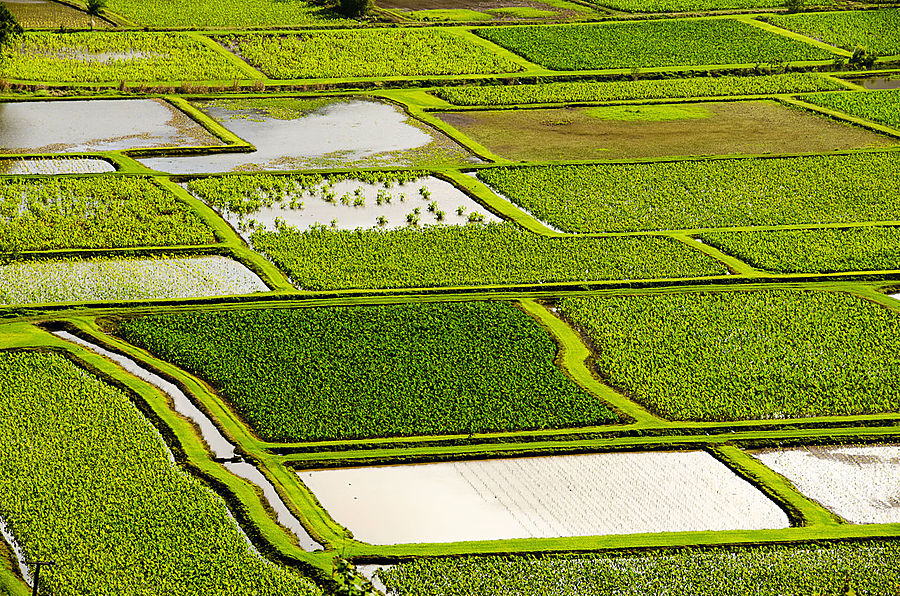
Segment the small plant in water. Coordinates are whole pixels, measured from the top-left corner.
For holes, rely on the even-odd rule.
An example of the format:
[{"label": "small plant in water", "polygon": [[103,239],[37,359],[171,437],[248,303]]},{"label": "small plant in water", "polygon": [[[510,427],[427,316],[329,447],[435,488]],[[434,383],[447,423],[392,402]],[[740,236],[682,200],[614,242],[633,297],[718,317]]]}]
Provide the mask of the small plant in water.
[{"label": "small plant in water", "polygon": [[437,205],[436,201],[433,201],[429,203],[427,208],[429,212],[436,212],[437,210]]},{"label": "small plant in water", "polygon": [[336,228],[338,224],[338,220],[335,218],[331,220],[330,224],[332,228]]},{"label": "small plant in water", "polygon": [[456,211],[457,215],[460,216],[464,215],[465,211],[466,211],[466,207],[461,205],[461,206],[458,207]]},{"label": "small plant in water", "polygon": [[438,221],[443,221],[445,217],[445,212],[442,210],[436,210],[435,214],[437,222]]},{"label": "small plant in water", "polygon": [[365,197],[360,195],[354,197],[353,205],[357,207],[360,206],[364,206],[365,204]]},{"label": "small plant in water", "polygon": [[424,186],[423,186],[419,188],[419,192],[421,196],[424,200],[428,200],[431,196],[431,192]]},{"label": "small plant in water", "polygon": [[482,223],[484,220],[484,215],[478,212],[471,212],[468,217],[468,223]]},{"label": "small plant in water", "polygon": [[388,223],[388,219],[384,216],[382,215],[378,217],[376,221],[379,226],[384,226]]},{"label": "small plant in water", "polygon": [[420,216],[414,211],[407,214],[406,217],[407,223],[410,225],[417,225],[420,220]]}]

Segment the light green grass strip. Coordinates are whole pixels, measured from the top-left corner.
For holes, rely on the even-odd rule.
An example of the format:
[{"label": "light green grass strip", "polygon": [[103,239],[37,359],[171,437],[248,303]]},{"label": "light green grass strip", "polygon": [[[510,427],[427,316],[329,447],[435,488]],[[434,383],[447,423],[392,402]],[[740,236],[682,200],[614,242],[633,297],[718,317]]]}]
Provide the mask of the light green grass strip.
[{"label": "light green grass strip", "polygon": [[195,40],[199,43],[209,48],[227,60],[247,76],[250,80],[267,80],[266,75],[253,67],[238,56],[228,50],[220,44],[206,36],[198,33],[190,32],[184,34]]},{"label": "light green grass strip", "polygon": [[806,43],[828,51],[838,56],[848,58],[852,56],[852,53],[832,45],[827,44],[815,39],[768,23],[758,20],[751,16],[737,16],[736,19],[758,28]]},{"label": "light green grass strip", "polygon": [[722,263],[735,274],[750,277],[767,277],[772,275],[768,273],[757,269],[737,258],[724,252],[713,246],[699,241],[688,234],[677,234],[670,234],[670,236],[683,242],[691,247],[704,253]]}]

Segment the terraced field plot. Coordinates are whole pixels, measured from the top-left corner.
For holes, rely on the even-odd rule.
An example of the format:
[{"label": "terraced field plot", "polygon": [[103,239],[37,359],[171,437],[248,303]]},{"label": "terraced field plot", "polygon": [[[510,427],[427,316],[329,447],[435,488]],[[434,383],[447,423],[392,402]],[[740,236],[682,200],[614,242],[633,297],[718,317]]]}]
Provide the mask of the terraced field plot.
[{"label": "terraced field plot", "polygon": [[[3,0],[2,4],[6,6],[22,26],[28,28],[61,28],[90,27],[92,18],[84,12],[61,3],[50,0]],[[95,19],[94,26],[101,29],[109,27],[110,23],[102,19]]]},{"label": "terraced field plot", "polygon": [[[788,526],[787,517],[777,506],[704,452],[675,453],[612,453],[574,456],[481,461],[298,472],[301,479],[339,522],[346,524],[360,540],[377,544],[392,544],[408,542],[451,542],[478,540],[724,529],[758,529]],[[715,507],[698,509],[690,505],[696,501],[717,503]]]},{"label": "terraced field plot", "polygon": [[378,2],[378,7],[397,10],[403,17],[423,21],[471,21],[540,20],[579,19],[596,17],[597,13],[584,5],[558,0],[546,2],[527,0],[382,0]]},{"label": "terraced field plot", "polygon": [[445,112],[436,114],[439,118],[497,154],[508,159],[537,161],[567,159],[625,159],[697,155],[819,152],[860,147],[884,147],[898,144],[897,140],[819,117],[798,109],[784,106],[774,101],[738,101],[734,102],[526,110]]},{"label": "terraced field plot", "polygon": [[75,158],[65,159],[51,158],[49,159],[0,159],[0,174],[7,175],[35,174],[44,175],[99,173],[112,172],[116,169],[110,162],[101,159]]},{"label": "terraced field plot", "polygon": [[189,145],[215,146],[224,144],[166,101],[153,99],[113,100],[99,99],[91,101],[45,101],[0,103],[0,147],[4,153],[69,153]]}]

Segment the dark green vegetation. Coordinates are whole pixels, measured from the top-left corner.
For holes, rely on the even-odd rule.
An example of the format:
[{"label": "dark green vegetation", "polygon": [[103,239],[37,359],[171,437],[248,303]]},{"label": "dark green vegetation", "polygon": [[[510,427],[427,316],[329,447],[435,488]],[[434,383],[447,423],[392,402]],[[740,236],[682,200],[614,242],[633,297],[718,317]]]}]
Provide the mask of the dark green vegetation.
[{"label": "dark green vegetation", "polygon": [[513,72],[521,70],[521,66],[458,34],[437,30],[381,30],[364,31],[355,30],[321,31],[282,36],[263,34],[245,35],[222,38],[223,43],[234,48],[251,63],[276,79],[372,77]]},{"label": "dark green vegetation", "polygon": [[216,239],[212,231],[188,206],[148,179],[133,177],[124,178],[95,177],[81,178],[8,179],[0,185],[0,252],[70,248],[107,248],[116,247],[193,245],[214,243]]},{"label": "dark green vegetation", "polygon": [[835,94],[825,94],[803,95],[799,99],[816,105],[846,113],[860,118],[900,129],[900,89],[895,90],[885,90],[874,92],[858,92]]},{"label": "dark green vegetation", "polygon": [[889,8],[875,11],[858,11],[815,13],[771,16],[766,19],[774,24],[803,34],[850,51],[860,47],[879,55],[893,55],[900,54],[900,9]]},{"label": "dark green vegetation", "polygon": [[659,21],[582,25],[487,28],[475,31],[481,36],[521,55],[527,59],[555,70],[586,70],[645,67],[690,66],[713,64],[747,64],[829,59],[833,56],[828,51],[734,20]]},{"label": "dark green vegetation", "polygon": [[900,208],[896,200],[900,187],[897,156],[892,153],[867,153],[844,156],[817,156],[782,159],[749,159],[612,165],[566,165],[535,167],[505,167],[478,170],[479,178],[545,222],[568,232],[589,232],[703,228],[712,227],[900,220]]},{"label": "dark green vegetation", "polygon": [[408,228],[395,230],[334,231],[327,229],[296,230],[286,229],[279,232],[256,232],[252,237],[253,245],[286,271],[300,288],[312,290],[355,288],[402,288],[537,283],[613,279],[636,279],[719,275],[725,272],[720,264],[676,241],[665,238],[547,238],[525,231],[510,223],[457,227]]},{"label": "dark green vegetation", "polygon": [[897,313],[850,294],[808,291],[766,290],[711,293],[676,293],[662,295],[564,299],[561,307],[595,343],[597,365],[603,376],[664,417],[676,420],[742,420],[897,412],[900,408],[900,319]]},{"label": "dark green vegetation", "polygon": [[619,554],[492,556],[411,560],[379,574],[394,596],[428,595],[433,596],[603,596],[610,594],[621,596],[644,596],[648,594],[665,594],[669,596],[743,596],[751,593],[757,596],[813,596],[847,594],[863,594],[871,596],[894,596],[900,582],[900,543],[893,541],[870,541],[808,545],[651,551],[642,556]]},{"label": "dark green vegetation", "polygon": [[866,270],[900,270],[900,229],[893,227],[855,227],[844,229],[782,230],[766,231],[706,233],[702,236],[704,240],[758,268],[774,272],[793,273],[821,273]]},{"label": "dark green vegetation", "polygon": [[897,144],[895,139],[821,117],[801,109],[788,107],[772,100],[587,107],[572,108],[441,112],[437,116],[498,155],[513,160],[547,161],[552,160],[625,159],[667,157],[673,156],[819,152],[862,147],[880,147]]},{"label": "dark green vegetation", "polygon": [[267,563],[253,553],[220,499],[198,481],[177,468],[170,460],[161,438],[123,392],[97,379],[58,354],[0,352],[0,513],[30,559],[58,561],[52,572],[42,576],[42,594],[161,594],[184,595],[209,594],[310,595],[321,592],[309,582]]},{"label": "dark green vegetation", "polygon": [[279,441],[299,441],[567,427],[617,421],[618,416],[595,397],[587,394],[552,364],[558,348],[534,320],[508,303],[460,303],[233,311],[171,315],[126,320],[118,330],[128,340],[209,380],[263,439]]},{"label": "dark green vegetation", "polygon": [[436,95],[456,105],[502,105],[597,101],[650,100],[669,98],[713,97],[718,96],[776,94],[836,90],[844,88],[840,83],[820,75],[805,73],[750,77],[737,77],[733,76],[627,81],[589,82],[568,82],[540,84],[469,86],[443,87],[435,91]]},{"label": "dark green vegetation", "polygon": [[23,29],[21,25],[5,4],[0,4],[0,48],[4,47],[23,33]]}]

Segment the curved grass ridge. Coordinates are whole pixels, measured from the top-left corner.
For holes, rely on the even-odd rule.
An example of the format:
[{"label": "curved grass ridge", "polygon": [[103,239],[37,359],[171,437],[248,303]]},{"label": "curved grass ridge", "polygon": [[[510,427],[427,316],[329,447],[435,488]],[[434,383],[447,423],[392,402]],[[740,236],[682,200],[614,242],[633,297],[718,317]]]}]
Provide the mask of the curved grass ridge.
[{"label": "curved grass ridge", "polygon": [[851,294],[795,290],[764,290],[595,298],[565,298],[560,306],[597,345],[596,362],[604,377],[655,412],[671,420],[724,421],[886,413],[900,410],[900,342],[900,319],[895,312]]},{"label": "curved grass ridge", "polygon": [[740,226],[839,223],[900,220],[900,211],[895,198],[900,190],[900,181],[895,174],[899,160],[894,153],[866,153],[840,156],[823,155],[782,159],[732,159],[654,163],[487,168],[477,171],[480,179],[543,221],[566,232],[577,233],[619,232]]},{"label": "curved grass ridge", "polygon": [[0,511],[30,558],[58,561],[52,572],[42,576],[42,586],[55,594],[100,594],[145,593],[150,585],[153,593],[178,595],[239,593],[277,596],[322,594],[312,583],[266,562],[253,553],[221,500],[212,491],[174,466],[159,435],[136,409],[125,394],[88,373],[61,355],[50,353],[0,352],[0,471]]},{"label": "curved grass ridge", "polygon": [[877,10],[811,13],[767,16],[766,20],[776,25],[842,48],[851,51],[860,46],[879,55],[900,55],[900,8],[885,8]]},{"label": "curved grass ridge", "polygon": [[626,22],[592,25],[534,26],[485,28],[474,30],[478,35],[522,56],[528,60],[555,70],[588,70],[721,64],[745,64],[821,60],[831,59],[834,55],[823,49],[732,19]]},{"label": "curved grass ridge", "polygon": [[232,311],[147,317],[123,321],[117,331],[123,338],[206,379],[226,398],[262,439],[273,441],[309,441],[437,434],[452,434],[586,426],[620,421],[620,417],[600,399],[587,393],[553,364],[558,347],[528,315],[506,302],[455,303]]},{"label": "curved grass ridge", "polygon": [[706,255],[670,238],[622,238],[544,237],[523,230],[511,223],[459,226],[408,228],[388,231],[373,230],[335,231],[328,229],[297,230],[289,228],[276,232],[253,232],[252,245],[287,272],[295,284],[306,290],[436,287],[581,281],[713,276],[725,274],[725,267]]},{"label": "curved grass ridge", "polygon": [[604,102],[634,100],[645,100],[796,93],[847,89],[841,82],[817,74],[807,73],[786,74],[745,77],[730,76],[624,81],[566,82],[540,84],[459,86],[438,88],[433,92],[439,97],[456,105],[467,106],[486,106],[578,102]]}]

